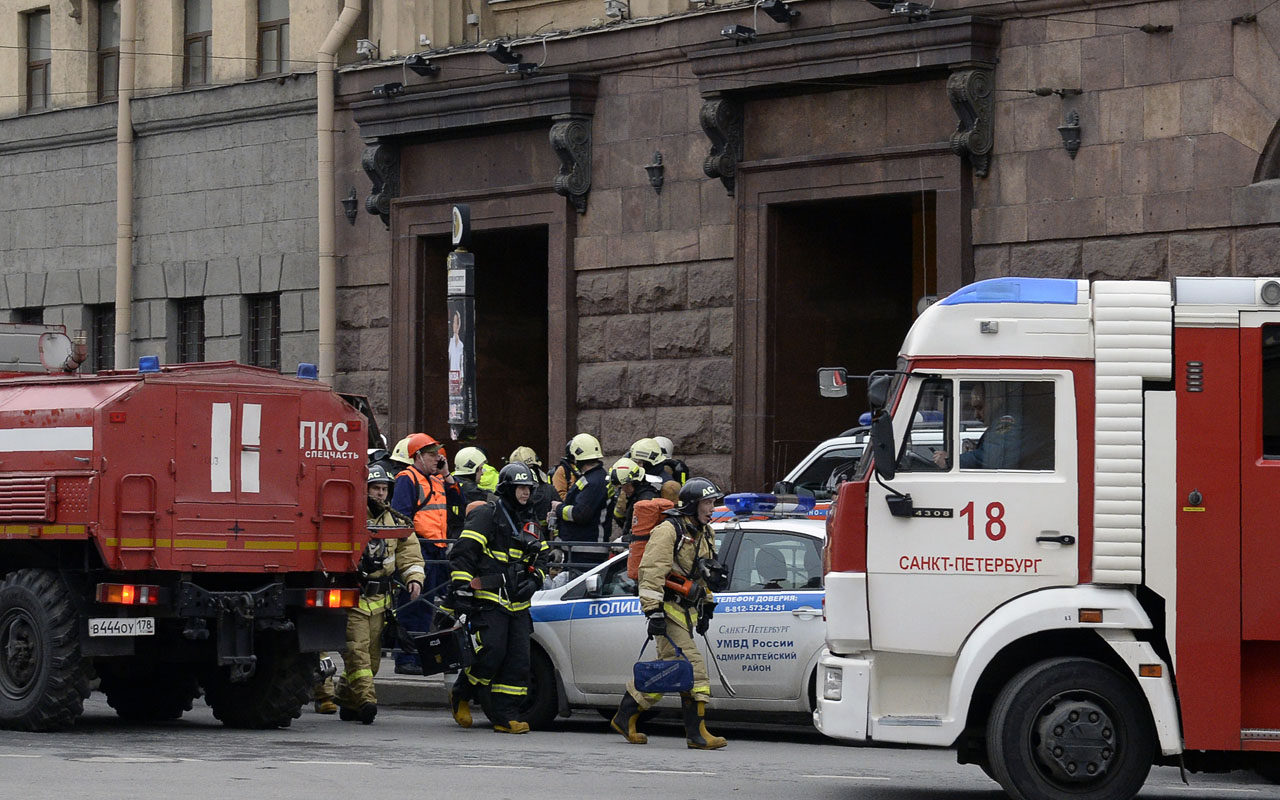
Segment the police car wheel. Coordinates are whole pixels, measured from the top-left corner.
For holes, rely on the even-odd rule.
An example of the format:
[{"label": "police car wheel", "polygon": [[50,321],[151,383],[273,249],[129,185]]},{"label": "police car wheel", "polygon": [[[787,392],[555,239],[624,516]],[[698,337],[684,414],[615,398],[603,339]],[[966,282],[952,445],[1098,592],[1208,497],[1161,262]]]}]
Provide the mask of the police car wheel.
[{"label": "police car wheel", "polygon": [[1014,800],[1052,800],[1066,796],[1079,800],[1127,800],[1138,793],[1145,781],[1156,755],[1156,734],[1142,694],[1133,681],[1100,662],[1077,658],[1054,658],[1031,665],[1014,677],[1001,691],[991,711],[987,729],[987,749],[992,775]]},{"label": "police car wheel", "polygon": [[546,729],[555,719],[559,710],[554,668],[548,656],[539,648],[535,646],[531,653],[531,676],[527,699],[523,709],[523,719],[534,729]]}]

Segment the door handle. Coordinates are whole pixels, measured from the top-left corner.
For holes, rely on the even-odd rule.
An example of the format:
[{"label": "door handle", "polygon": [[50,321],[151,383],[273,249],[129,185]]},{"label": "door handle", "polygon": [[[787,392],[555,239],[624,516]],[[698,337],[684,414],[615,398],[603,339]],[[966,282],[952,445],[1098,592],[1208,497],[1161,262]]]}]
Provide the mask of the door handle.
[{"label": "door handle", "polygon": [[1076,542],[1076,537],[1071,535],[1046,535],[1036,537],[1036,543],[1057,543],[1063,545],[1074,545]]},{"label": "door handle", "polygon": [[821,613],[820,609],[806,606],[803,606],[792,610],[792,614],[795,616],[815,616]]}]

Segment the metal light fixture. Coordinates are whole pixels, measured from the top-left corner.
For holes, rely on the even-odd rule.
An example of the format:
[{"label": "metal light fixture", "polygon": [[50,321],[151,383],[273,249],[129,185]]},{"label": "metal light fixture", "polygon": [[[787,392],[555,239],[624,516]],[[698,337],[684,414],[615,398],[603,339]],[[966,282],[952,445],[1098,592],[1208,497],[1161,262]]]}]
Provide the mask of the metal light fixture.
[{"label": "metal light fixture", "polygon": [[358,39],[356,45],[356,53],[361,56],[372,59],[377,57],[379,50],[379,46],[369,39]]},{"label": "metal light fixture", "polygon": [[490,43],[486,49],[488,55],[507,67],[506,72],[512,74],[530,75],[536,73],[539,65],[531,63],[524,63],[522,53],[512,51],[508,42],[499,40]]},{"label": "metal light fixture", "polygon": [[664,168],[662,156],[660,152],[655,151],[652,162],[644,167],[651,185],[656,193],[660,194],[664,181]]},{"label": "metal light fixture", "polygon": [[919,2],[902,2],[898,0],[866,0],[872,5],[883,10],[889,11],[890,16],[906,17],[909,22],[925,21],[929,19],[933,6],[933,2],[926,4]]},{"label": "metal light fixture", "polygon": [[1063,141],[1063,144],[1071,159],[1075,158],[1081,146],[1081,128],[1078,110],[1072,109],[1067,114],[1063,125],[1058,126],[1058,131]]},{"label": "metal light fixture", "polygon": [[372,93],[377,96],[390,98],[404,93],[404,84],[401,82],[389,82],[375,85],[372,89]]},{"label": "metal light fixture", "polygon": [[755,41],[757,37],[757,30],[748,26],[737,24],[733,24],[723,28],[720,34],[724,37],[739,43],[747,43]]},{"label": "metal light fixture", "polygon": [[800,11],[791,8],[782,0],[763,0],[758,5],[759,9],[776,22],[784,24],[789,24],[796,18],[800,16]]},{"label": "metal light fixture", "polygon": [[605,16],[611,19],[628,19],[630,16],[630,9],[628,0],[605,0]]},{"label": "metal light fixture", "polygon": [[408,56],[405,60],[404,65],[418,76],[425,77],[431,77],[439,74],[440,70],[439,66],[431,63],[429,59],[419,53]]},{"label": "metal light fixture", "polygon": [[352,187],[349,192],[349,194],[340,201],[342,207],[345,215],[351,225],[354,225],[358,214],[358,197],[356,188]]}]

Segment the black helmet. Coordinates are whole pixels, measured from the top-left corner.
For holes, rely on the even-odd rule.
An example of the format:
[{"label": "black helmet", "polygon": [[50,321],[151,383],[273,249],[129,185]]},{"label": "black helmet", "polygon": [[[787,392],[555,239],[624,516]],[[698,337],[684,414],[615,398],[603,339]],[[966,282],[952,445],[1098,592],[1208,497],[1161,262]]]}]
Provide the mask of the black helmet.
[{"label": "black helmet", "polygon": [[376,484],[393,484],[394,480],[382,465],[378,464],[371,464],[368,468],[367,484],[371,485]]},{"label": "black helmet", "polygon": [[538,482],[534,471],[526,464],[517,462],[505,465],[499,473],[499,481],[495,491],[499,496],[513,505],[520,505],[515,499],[515,487],[520,486],[536,487]]},{"label": "black helmet", "polygon": [[711,480],[701,477],[695,477],[686,482],[679,492],[677,505],[668,512],[688,516],[696,514],[698,505],[702,500],[710,498],[718,501],[725,496]]}]

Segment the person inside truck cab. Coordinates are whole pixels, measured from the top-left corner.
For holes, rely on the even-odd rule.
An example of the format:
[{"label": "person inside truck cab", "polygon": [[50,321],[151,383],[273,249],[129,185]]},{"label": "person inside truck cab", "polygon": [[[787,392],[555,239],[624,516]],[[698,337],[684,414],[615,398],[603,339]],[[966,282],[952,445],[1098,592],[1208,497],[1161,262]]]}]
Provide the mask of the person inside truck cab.
[{"label": "person inside truck cab", "polygon": [[[1019,382],[1015,381],[971,382],[961,381],[960,393],[966,397],[973,416],[961,419],[962,429],[966,422],[985,425],[986,429],[977,441],[965,440],[959,458],[959,469],[1053,469],[1053,397],[1052,384],[1047,382]],[[951,463],[948,451],[936,451],[932,457],[938,468],[948,469]]]}]

